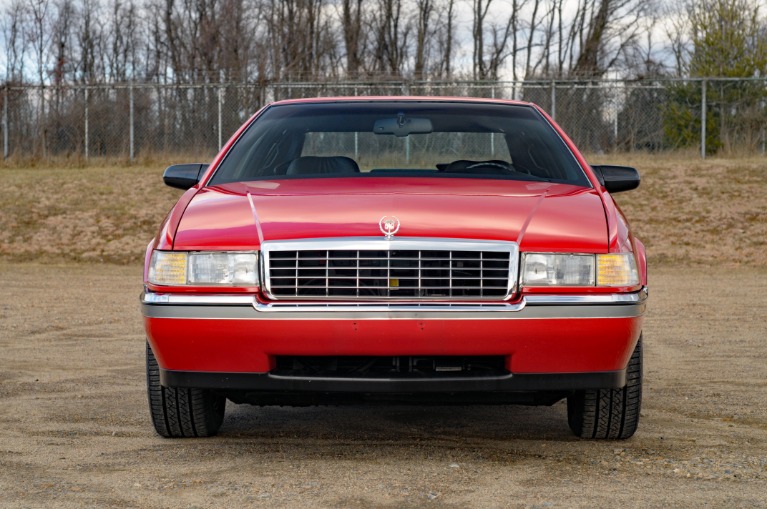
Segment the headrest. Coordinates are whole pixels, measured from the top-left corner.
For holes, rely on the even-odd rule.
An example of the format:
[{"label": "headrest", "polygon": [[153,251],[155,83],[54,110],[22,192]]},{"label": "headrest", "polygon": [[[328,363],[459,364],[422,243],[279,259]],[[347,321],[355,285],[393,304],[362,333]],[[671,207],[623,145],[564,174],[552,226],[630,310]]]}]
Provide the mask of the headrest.
[{"label": "headrest", "polygon": [[348,174],[360,172],[358,165],[354,160],[348,157],[340,156],[328,157],[307,156],[297,158],[291,162],[286,171],[286,175],[311,174]]}]

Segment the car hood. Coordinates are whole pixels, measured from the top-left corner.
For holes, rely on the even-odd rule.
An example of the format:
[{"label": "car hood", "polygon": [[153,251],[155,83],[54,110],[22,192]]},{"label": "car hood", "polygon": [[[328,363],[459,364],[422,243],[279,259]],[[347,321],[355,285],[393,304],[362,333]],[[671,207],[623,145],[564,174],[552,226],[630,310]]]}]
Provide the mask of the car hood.
[{"label": "car hood", "polygon": [[260,241],[349,236],[382,237],[379,222],[383,216],[397,216],[401,225],[396,237],[435,237],[516,241],[524,251],[551,250],[570,252],[607,252],[608,235],[604,207],[600,197],[594,189],[555,183],[486,179],[377,177],[319,178],[233,183],[203,188],[194,196],[184,213],[174,238],[174,250],[243,250],[258,249]]}]

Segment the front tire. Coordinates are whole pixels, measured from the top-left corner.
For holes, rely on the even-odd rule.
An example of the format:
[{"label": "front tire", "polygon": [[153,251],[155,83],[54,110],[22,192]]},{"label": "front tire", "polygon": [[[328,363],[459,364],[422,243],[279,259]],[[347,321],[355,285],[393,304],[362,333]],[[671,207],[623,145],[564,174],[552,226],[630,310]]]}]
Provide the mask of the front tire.
[{"label": "front tire", "polygon": [[642,393],[642,337],[641,334],[628,364],[626,386],[620,389],[603,389],[578,391],[567,398],[568,422],[570,428],[574,434],[582,438],[599,439],[627,439],[635,433],[639,423]]},{"label": "front tire", "polygon": [[146,363],[147,385],[150,414],[156,432],[161,436],[168,438],[195,437],[207,437],[215,435],[223,422],[226,398],[216,394],[209,390],[190,388],[183,388],[165,387],[160,384],[159,367],[148,341],[146,347]]}]

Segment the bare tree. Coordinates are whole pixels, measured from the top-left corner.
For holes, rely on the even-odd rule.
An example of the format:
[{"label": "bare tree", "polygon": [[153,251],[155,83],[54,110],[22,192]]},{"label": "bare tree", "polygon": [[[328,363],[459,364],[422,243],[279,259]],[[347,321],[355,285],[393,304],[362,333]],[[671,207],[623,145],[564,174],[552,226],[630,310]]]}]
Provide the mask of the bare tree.
[{"label": "bare tree", "polygon": [[74,19],[74,7],[71,0],[60,0],[55,4],[56,12],[56,16],[52,28],[52,43],[54,47],[52,48],[55,58],[53,69],[53,84],[58,87],[65,81],[65,76],[68,70],[71,70],[71,64],[70,60],[72,48],[72,26]]},{"label": "bare tree", "polygon": [[48,30],[49,0],[29,0],[28,7],[30,15],[29,36],[34,52],[36,62],[38,82],[40,86],[39,103],[39,115],[38,120],[39,136],[37,141],[43,157],[47,157],[47,125],[45,121],[46,115],[46,97],[44,86],[46,82],[45,77],[48,58],[47,48],[50,41],[50,31]]},{"label": "bare tree", "polygon": [[638,22],[644,13],[644,8],[648,2],[641,0],[591,0],[584,3],[584,11],[580,18],[582,23],[579,27],[578,37],[581,42],[579,54],[574,66],[570,69],[571,75],[577,77],[592,78],[602,76],[607,69],[612,68],[623,55],[626,48],[634,44],[642,29]]},{"label": "bare tree", "polygon": [[27,45],[28,41],[27,34],[25,30],[25,16],[26,12],[24,0],[14,0],[6,6],[6,11],[3,17],[2,28],[5,56],[6,67],[5,72],[5,80],[7,83],[14,82],[22,82],[24,74],[25,55],[28,49]]},{"label": "bare tree", "polygon": [[451,79],[453,72],[453,61],[455,26],[455,0],[438,0],[434,3],[432,24],[434,28],[431,32],[430,37],[434,55],[433,56],[431,66],[427,66],[426,71],[430,77],[441,79]]},{"label": "bare tree", "polygon": [[101,54],[102,40],[102,32],[97,21],[100,16],[98,5],[95,0],[83,0],[81,8],[80,22],[78,32],[78,42],[80,54],[79,61],[79,70],[80,80],[85,83],[96,83],[102,79],[99,77],[100,71],[97,66],[98,60],[97,54]]},{"label": "bare tree", "polygon": [[688,71],[687,65],[689,61],[690,51],[689,39],[690,33],[689,19],[686,14],[676,13],[667,13],[667,19],[664,25],[665,34],[669,42],[669,50],[673,56],[675,75],[682,76]]},{"label": "bare tree", "polygon": [[245,82],[248,78],[250,59],[257,56],[254,50],[254,39],[259,35],[255,28],[258,24],[258,18],[260,14],[260,4],[246,5],[246,0],[223,0],[222,6],[221,25],[222,34],[221,45],[221,58],[220,65],[222,69],[221,79],[225,82]]},{"label": "bare tree", "polygon": [[[533,68],[532,62],[534,42],[538,26],[540,21],[538,17],[541,3],[540,0],[533,0],[533,7],[529,23],[528,34],[526,45],[525,72],[525,76],[532,74]],[[515,4],[516,4],[518,0],[514,0]],[[516,44],[514,49],[516,52]]]},{"label": "bare tree", "polygon": [[473,64],[472,75],[475,80],[486,79],[486,74],[484,52],[485,41],[484,32],[485,22],[492,0],[473,0],[473,14],[472,33],[473,55]]},{"label": "bare tree", "polygon": [[[521,49],[518,44],[519,28],[519,12],[526,5],[526,0],[513,0],[511,8],[505,18],[494,17],[492,22],[488,22],[488,15],[493,0],[474,0],[473,7],[473,76],[475,80],[498,80],[500,76],[500,70],[509,56],[513,54],[512,65],[514,74],[516,78],[516,53]],[[530,22],[530,38],[532,36],[538,9],[539,0],[534,0],[533,16]],[[511,38],[512,50],[508,51],[508,45]]]},{"label": "bare tree", "polygon": [[372,67],[373,72],[393,76],[403,76],[408,55],[408,47],[411,25],[406,19],[404,22],[403,0],[378,0],[377,9],[370,20],[375,38]]},{"label": "bare tree", "polygon": [[272,79],[307,80],[315,79],[320,73],[320,68],[324,62],[333,60],[335,56],[328,56],[331,51],[329,41],[333,38],[329,32],[330,23],[323,8],[324,0],[286,0],[278,1],[272,0],[266,9],[265,19],[268,29],[271,75]]},{"label": "bare tree", "polygon": [[457,23],[461,0],[199,0],[12,0],[3,10],[2,29],[5,42],[6,74],[45,84],[67,82],[118,82],[138,79],[177,84],[327,79],[344,74],[349,77],[379,74],[420,79],[449,78],[455,75],[457,56],[463,54],[461,45],[471,45],[471,61],[457,70],[471,73],[475,80],[495,80],[508,76],[516,80],[537,77],[599,77],[607,70],[622,69],[627,75],[636,75],[652,61],[652,5],[660,0],[472,0],[465,3],[472,13],[469,26]]},{"label": "bare tree", "polygon": [[363,17],[362,0],[343,0],[341,8],[341,28],[343,36],[345,55],[346,53],[346,70],[347,76],[354,77],[358,76],[362,66],[361,55],[365,42],[363,31]]},{"label": "bare tree", "polygon": [[443,58],[441,59],[444,63],[444,70],[445,68],[444,76],[449,79],[452,74],[453,40],[454,9],[455,5],[454,0],[448,0],[448,3],[444,34],[445,32],[445,40]]},{"label": "bare tree", "polygon": [[162,12],[163,17],[164,43],[167,48],[168,58],[174,81],[180,83],[184,83],[184,76],[182,62],[182,44],[179,24],[180,22],[175,15],[175,0],[165,0],[164,5],[164,9]]},{"label": "bare tree", "polygon": [[45,77],[48,60],[48,55],[47,51],[50,40],[50,31],[48,31],[50,0],[28,0],[28,12],[30,13],[29,36],[34,51],[38,82],[42,86],[46,82]]},{"label": "bare tree", "polygon": [[428,56],[428,43],[431,37],[430,26],[434,12],[434,4],[433,0],[416,0],[416,41],[415,54],[414,75],[416,79],[424,79]]},{"label": "bare tree", "polygon": [[121,0],[113,0],[110,9],[109,30],[105,31],[108,40],[105,45],[107,49],[104,55],[107,79],[114,82],[124,82],[134,77],[139,43],[139,32],[140,28],[137,9],[135,3],[131,0],[126,3]]}]

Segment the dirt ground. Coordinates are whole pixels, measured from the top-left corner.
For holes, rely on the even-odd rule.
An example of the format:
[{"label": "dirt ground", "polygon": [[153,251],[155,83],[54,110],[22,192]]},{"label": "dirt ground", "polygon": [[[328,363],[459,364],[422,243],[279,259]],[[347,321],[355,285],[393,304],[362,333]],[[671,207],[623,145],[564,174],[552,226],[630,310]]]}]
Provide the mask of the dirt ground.
[{"label": "dirt ground", "polygon": [[141,272],[135,266],[74,264],[59,266],[2,262],[0,272],[0,507],[648,507],[767,507],[767,371],[765,334],[767,269],[749,267],[713,269],[670,265],[652,269],[651,298],[645,329],[645,392],[639,432],[629,441],[599,442],[575,439],[568,431],[563,403],[550,407],[363,407],[263,408],[229,405],[220,436],[211,439],[165,440],[155,435],[149,422],[144,383],[144,342],[138,299]]}]

